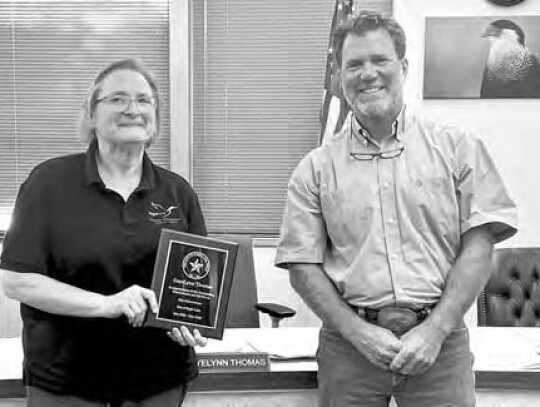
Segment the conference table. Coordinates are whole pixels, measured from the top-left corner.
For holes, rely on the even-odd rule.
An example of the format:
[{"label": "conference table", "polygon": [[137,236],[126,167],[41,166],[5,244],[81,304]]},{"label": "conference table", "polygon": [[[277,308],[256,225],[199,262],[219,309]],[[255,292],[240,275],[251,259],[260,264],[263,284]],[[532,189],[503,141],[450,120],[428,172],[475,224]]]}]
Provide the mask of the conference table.
[{"label": "conference table", "polygon": [[[304,328],[227,329],[222,340],[210,340],[208,346],[197,350],[202,359],[218,355],[265,355],[270,362],[266,367],[252,367],[220,370],[202,366],[200,376],[192,383],[184,405],[188,407],[249,406],[265,407],[275,406],[316,407],[317,367],[314,359],[318,338],[318,328]],[[470,329],[471,347],[475,357],[475,364],[477,407],[521,407],[540,406],[540,328],[508,328],[476,327]],[[24,388],[21,382],[22,351],[20,338],[0,339],[0,407],[18,407],[24,405]]]}]

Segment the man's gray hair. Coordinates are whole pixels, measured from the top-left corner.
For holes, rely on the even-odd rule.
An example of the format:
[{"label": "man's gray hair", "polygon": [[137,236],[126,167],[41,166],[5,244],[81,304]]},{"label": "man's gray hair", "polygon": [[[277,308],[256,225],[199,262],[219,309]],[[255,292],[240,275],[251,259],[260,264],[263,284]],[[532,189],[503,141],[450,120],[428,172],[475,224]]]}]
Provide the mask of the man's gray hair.
[{"label": "man's gray hair", "polygon": [[333,46],[338,64],[341,68],[343,44],[346,38],[350,34],[363,35],[367,32],[374,31],[378,29],[383,29],[387,31],[391,38],[397,55],[399,59],[405,58],[406,50],[406,36],[404,31],[400,24],[393,18],[379,12],[363,10],[357,16],[349,19],[337,28],[333,38]]}]

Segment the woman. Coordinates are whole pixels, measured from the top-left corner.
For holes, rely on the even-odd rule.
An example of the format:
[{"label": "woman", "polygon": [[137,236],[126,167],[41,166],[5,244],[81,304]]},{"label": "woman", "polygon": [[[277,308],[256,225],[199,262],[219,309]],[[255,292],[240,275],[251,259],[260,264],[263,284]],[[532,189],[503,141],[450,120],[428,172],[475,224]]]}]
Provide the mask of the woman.
[{"label": "woman", "polygon": [[28,407],[68,406],[178,406],[184,397],[187,382],[196,376],[197,369],[193,346],[207,344],[196,329],[192,333],[185,327],[168,331],[142,327],[146,311],[157,312],[156,296],[149,288],[161,228],[165,227],[196,234],[206,234],[206,227],[196,194],[183,178],[152,163],[145,152],[159,133],[159,97],[156,85],[149,72],[135,60],[122,60],[111,64],[97,75],[81,113],[81,134],[89,143],[88,152],[48,160],[35,168],[21,187],[16,202],[12,223],[5,240],[0,266],[4,270],[3,287],[8,296],[21,302],[21,313],[23,321],[24,381],[28,391]]}]

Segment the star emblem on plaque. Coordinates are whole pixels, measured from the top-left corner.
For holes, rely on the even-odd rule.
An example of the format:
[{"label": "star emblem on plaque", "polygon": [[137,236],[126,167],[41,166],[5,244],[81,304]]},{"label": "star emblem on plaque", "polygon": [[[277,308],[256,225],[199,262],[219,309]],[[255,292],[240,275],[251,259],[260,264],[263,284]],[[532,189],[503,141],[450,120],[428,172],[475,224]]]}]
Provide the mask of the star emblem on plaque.
[{"label": "star emblem on plaque", "polygon": [[196,280],[202,279],[207,276],[209,271],[210,271],[211,265],[210,259],[204,253],[196,251],[190,253],[185,256],[182,262],[182,270],[185,275],[190,278]]}]

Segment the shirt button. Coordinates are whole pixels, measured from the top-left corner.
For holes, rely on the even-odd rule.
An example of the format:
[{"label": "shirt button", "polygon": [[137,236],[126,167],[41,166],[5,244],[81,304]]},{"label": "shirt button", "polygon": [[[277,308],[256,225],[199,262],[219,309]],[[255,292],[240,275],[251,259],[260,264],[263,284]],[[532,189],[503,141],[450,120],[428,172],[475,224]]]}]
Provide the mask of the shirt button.
[{"label": "shirt button", "polygon": [[389,218],[388,221],[389,224],[391,224],[395,223],[395,219],[393,218]]}]

